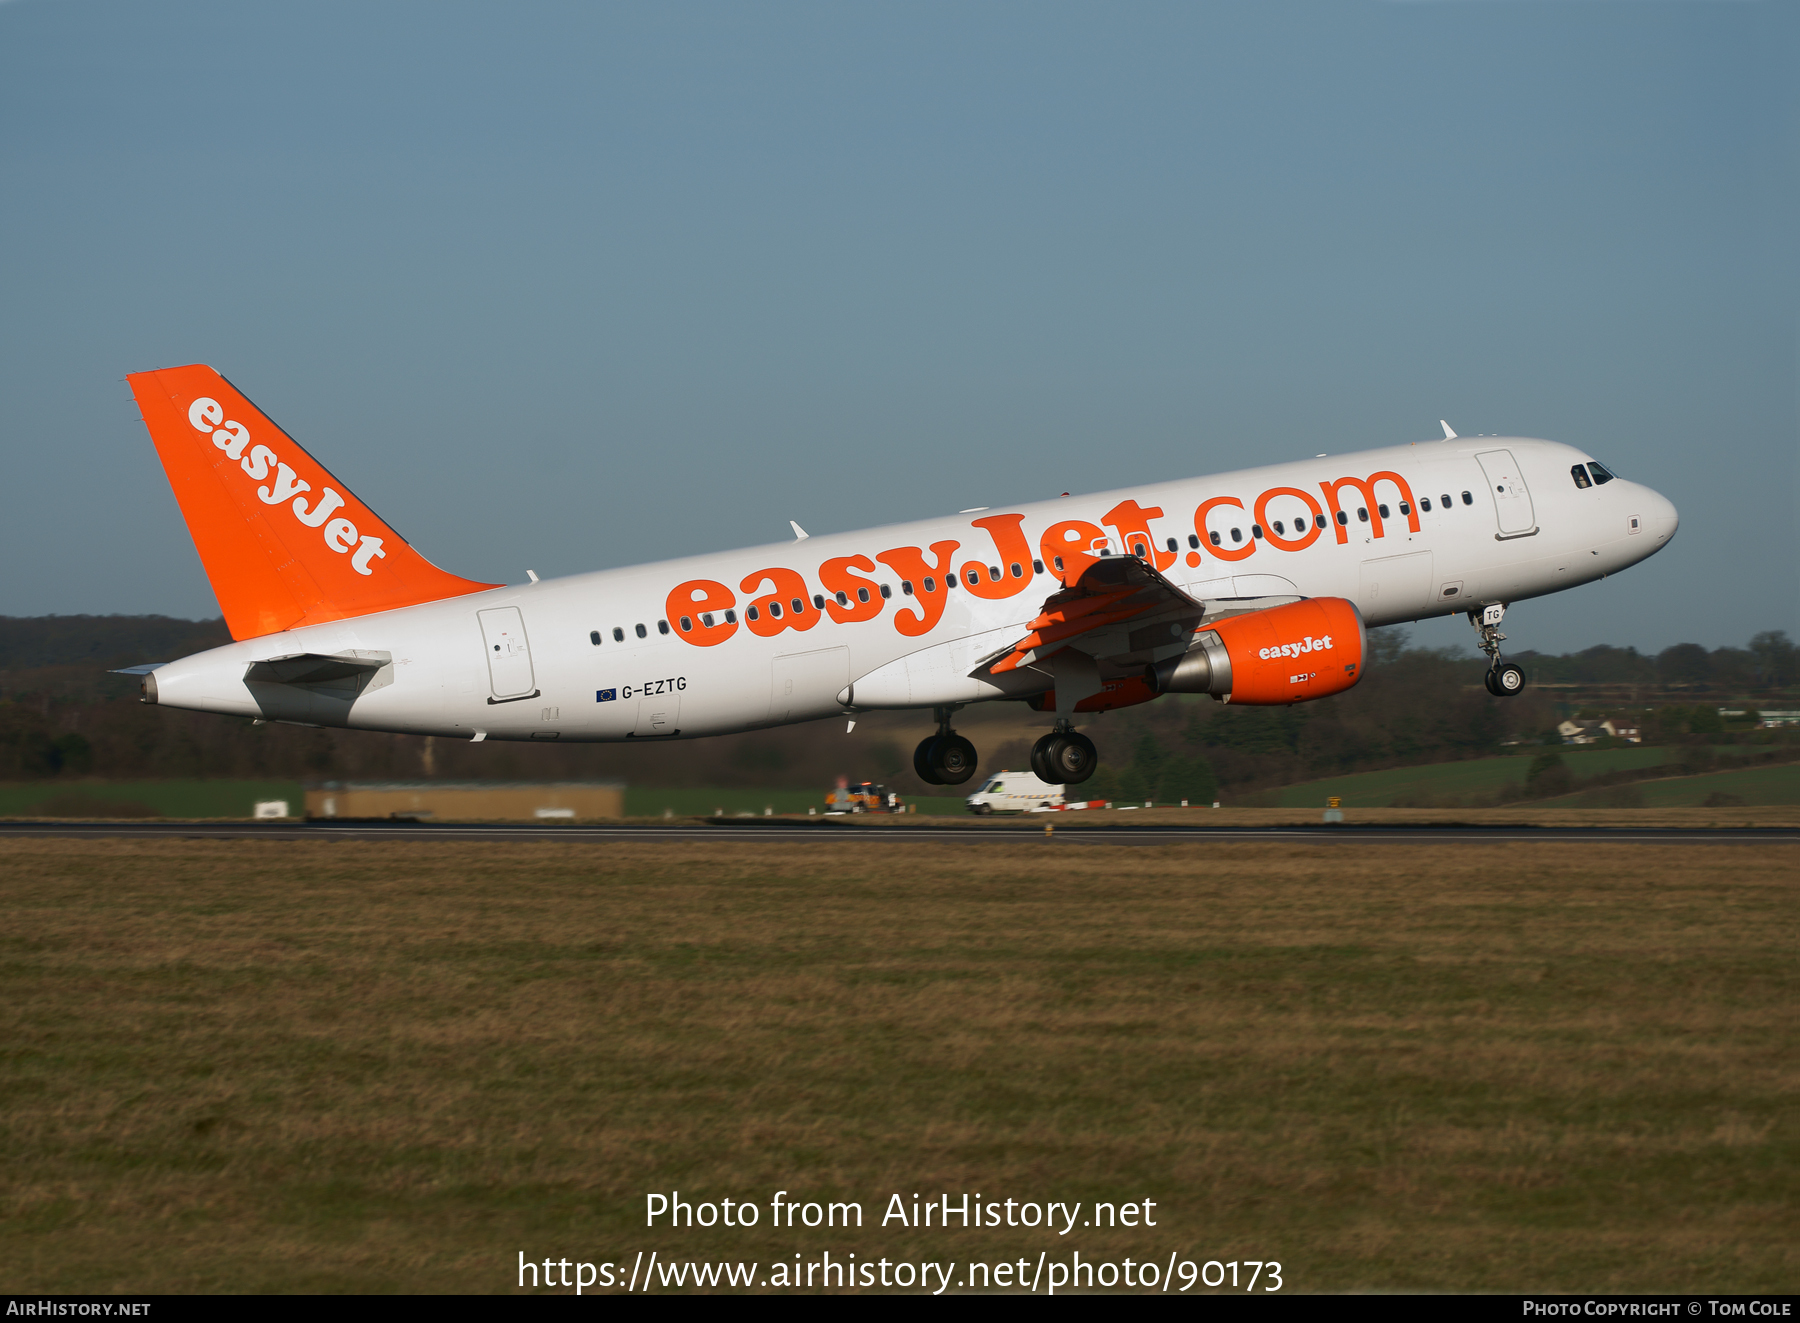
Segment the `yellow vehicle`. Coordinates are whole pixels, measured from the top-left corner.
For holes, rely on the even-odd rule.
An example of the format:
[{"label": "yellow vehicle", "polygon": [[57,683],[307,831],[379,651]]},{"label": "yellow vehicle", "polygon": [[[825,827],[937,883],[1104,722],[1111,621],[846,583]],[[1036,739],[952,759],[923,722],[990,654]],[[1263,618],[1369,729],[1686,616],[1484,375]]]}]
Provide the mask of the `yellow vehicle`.
[{"label": "yellow vehicle", "polygon": [[872,782],[851,783],[841,778],[837,788],[826,797],[826,814],[869,813],[904,813],[904,805],[900,796],[884,785]]}]

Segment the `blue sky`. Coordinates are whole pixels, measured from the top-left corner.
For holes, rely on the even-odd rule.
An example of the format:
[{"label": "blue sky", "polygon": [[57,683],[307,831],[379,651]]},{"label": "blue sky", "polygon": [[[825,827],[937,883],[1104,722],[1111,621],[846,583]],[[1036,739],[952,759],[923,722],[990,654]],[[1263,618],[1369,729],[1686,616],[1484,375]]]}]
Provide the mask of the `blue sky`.
[{"label": "blue sky", "polygon": [[[1672,548],[1619,578],[1513,610],[1513,647],[1740,643],[1765,627],[1800,631],[1796,536],[1800,8],[1752,3],[707,5],[197,4],[16,0],[0,6],[0,437],[8,472],[0,614],[123,612],[214,615],[216,607],[122,377],[142,368],[205,360],[225,373],[429,556],[454,572],[506,582],[783,539],[791,517],[815,533],[1438,435],[1440,416],[1463,432],[1541,435],[1578,444],[1676,500],[1684,525]],[[1464,642],[1461,622],[1419,628],[1423,642]]]}]

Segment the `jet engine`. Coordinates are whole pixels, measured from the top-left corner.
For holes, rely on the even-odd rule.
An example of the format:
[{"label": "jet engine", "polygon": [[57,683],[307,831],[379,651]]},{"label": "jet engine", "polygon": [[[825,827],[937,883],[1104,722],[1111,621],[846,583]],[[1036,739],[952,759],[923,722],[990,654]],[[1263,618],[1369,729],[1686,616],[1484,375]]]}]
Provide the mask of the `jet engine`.
[{"label": "jet engine", "polygon": [[1361,617],[1353,602],[1338,598],[1316,598],[1215,620],[1199,631],[1189,652],[1145,668],[1144,682],[1157,693],[1206,693],[1222,701],[1260,705],[1282,705],[1319,698],[1348,689],[1361,677],[1366,639]]}]

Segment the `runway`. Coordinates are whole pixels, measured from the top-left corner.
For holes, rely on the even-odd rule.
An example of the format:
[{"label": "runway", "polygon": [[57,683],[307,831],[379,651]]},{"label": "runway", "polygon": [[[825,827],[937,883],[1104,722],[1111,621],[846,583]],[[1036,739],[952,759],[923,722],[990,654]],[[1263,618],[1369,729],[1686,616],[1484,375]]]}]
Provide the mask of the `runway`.
[{"label": "runway", "polygon": [[593,825],[557,824],[466,824],[377,821],[325,822],[16,821],[0,823],[0,838],[261,840],[274,842],[356,840],[401,842],[496,841],[688,843],[757,841],[782,844],[905,843],[1016,844],[1031,842],[1153,846],[1257,841],[1339,845],[1546,842],[1633,843],[1800,843],[1800,827],[1547,827],[1464,824],[1380,825],[1336,824],[1233,827],[1053,823],[1054,834],[1046,835],[1042,818],[941,827],[906,824],[863,825],[840,822],[742,821]]}]

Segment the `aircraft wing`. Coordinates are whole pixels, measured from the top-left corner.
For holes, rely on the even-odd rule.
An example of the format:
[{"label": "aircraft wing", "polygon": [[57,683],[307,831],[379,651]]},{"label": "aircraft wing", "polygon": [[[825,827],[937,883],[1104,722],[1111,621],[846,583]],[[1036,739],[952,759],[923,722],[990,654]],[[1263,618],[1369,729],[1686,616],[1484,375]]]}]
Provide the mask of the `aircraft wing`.
[{"label": "aircraft wing", "polygon": [[1107,670],[1125,674],[1186,651],[1202,626],[1222,618],[1300,600],[1295,596],[1207,599],[1193,597],[1141,559],[1131,556],[1111,556],[1094,560],[1077,582],[1050,595],[1022,638],[983,659],[975,673],[995,675],[1037,664],[1071,647],[1092,657]]}]

